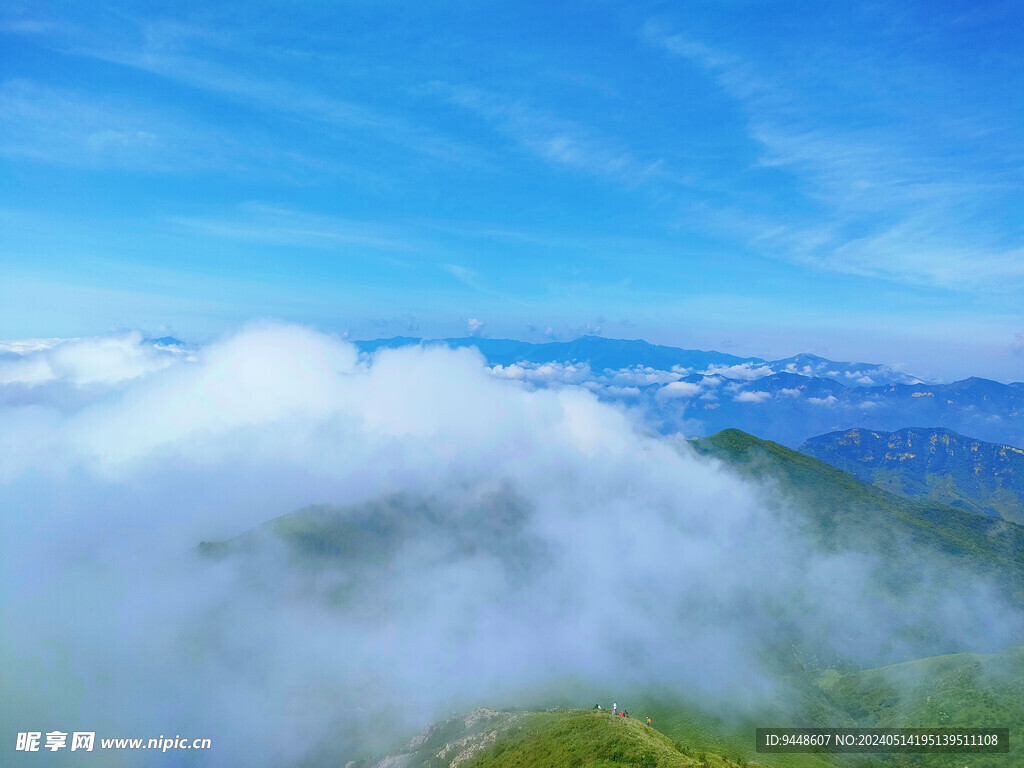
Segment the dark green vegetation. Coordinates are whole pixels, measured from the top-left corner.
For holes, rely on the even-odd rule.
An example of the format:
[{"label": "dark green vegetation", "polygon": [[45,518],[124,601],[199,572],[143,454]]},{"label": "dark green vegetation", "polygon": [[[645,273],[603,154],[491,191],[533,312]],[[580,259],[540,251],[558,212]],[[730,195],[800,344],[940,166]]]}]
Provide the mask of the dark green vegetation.
[{"label": "dark green vegetation", "polygon": [[[900,755],[891,759],[890,766],[924,765],[945,768],[959,768],[965,764],[975,768],[1024,765],[1024,645],[997,654],[983,655],[965,653],[922,659],[878,669],[848,672],[829,670],[822,674],[809,698],[817,709],[814,719],[823,723],[864,727],[1009,727],[1010,731],[1010,754],[972,755]],[[849,755],[845,760],[854,766],[859,763]],[[860,763],[872,765],[861,758]]]},{"label": "dark green vegetation", "polygon": [[889,432],[857,428],[811,438],[800,447],[801,452],[815,457],[881,488],[906,497],[927,499],[966,510],[1024,523],[1024,449],[977,440],[940,428],[910,428]]},{"label": "dark green vegetation", "polygon": [[907,499],[869,484],[818,459],[731,428],[691,443],[699,453],[720,458],[743,474],[776,485],[782,499],[799,513],[801,525],[828,550],[852,549],[883,555],[885,564],[880,581],[897,594],[916,585],[912,565],[918,557],[925,560],[939,572],[954,568],[971,576],[989,578],[1015,607],[1024,607],[1024,527],[928,500]]},{"label": "dark green vegetation", "polygon": [[267,543],[282,543],[294,566],[305,569],[340,568],[370,580],[388,576],[385,567],[403,548],[420,539],[429,538],[436,546],[435,558],[445,560],[486,553],[497,558],[513,573],[523,570],[526,561],[543,555],[540,544],[524,535],[522,527],[527,515],[523,503],[510,488],[458,501],[424,498],[412,499],[400,493],[357,505],[312,505],[274,519],[227,541],[200,543],[199,554],[215,557],[251,552]]}]

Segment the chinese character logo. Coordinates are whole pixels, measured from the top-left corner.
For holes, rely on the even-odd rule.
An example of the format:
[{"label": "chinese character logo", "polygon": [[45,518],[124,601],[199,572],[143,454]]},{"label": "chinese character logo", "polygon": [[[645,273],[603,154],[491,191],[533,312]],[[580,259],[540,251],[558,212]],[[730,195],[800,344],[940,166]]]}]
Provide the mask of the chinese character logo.
[{"label": "chinese character logo", "polygon": [[80,749],[87,751],[93,751],[95,736],[95,732],[74,732],[71,745],[71,752]]},{"label": "chinese character logo", "polygon": [[46,740],[45,747],[52,752],[54,752],[62,748],[66,747],[67,737],[69,735],[65,732],[54,731],[46,733]]},{"label": "chinese character logo", "polygon": [[42,735],[41,732],[18,732],[16,740],[16,751],[39,751],[39,743]]}]

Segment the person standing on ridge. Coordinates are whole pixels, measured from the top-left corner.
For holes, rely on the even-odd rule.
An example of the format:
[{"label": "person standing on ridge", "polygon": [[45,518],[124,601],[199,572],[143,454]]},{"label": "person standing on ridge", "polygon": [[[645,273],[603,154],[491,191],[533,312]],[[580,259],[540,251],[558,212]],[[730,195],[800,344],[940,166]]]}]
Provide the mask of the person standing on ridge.
[{"label": "person standing on ridge", "polygon": [[617,707],[617,703],[613,702],[613,707],[612,712],[614,716],[616,713]]}]

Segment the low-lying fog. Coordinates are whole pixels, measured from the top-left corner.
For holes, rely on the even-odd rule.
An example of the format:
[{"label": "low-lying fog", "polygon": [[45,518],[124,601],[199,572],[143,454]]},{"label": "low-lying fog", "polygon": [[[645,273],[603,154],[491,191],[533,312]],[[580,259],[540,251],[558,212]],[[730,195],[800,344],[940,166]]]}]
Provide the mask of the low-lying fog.
[{"label": "low-lying fog", "polygon": [[[353,345],[302,327],[265,322],[191,353],[152,345],[132,333],[39,347],[0,358],[0,566],[2,573],[3,744],[8,756],[17,731],[94,731],[100,736],[212,738],[212,751],[186,755],[187,761],[217,766],[292,764],[326,741],[344,751],[369,735],[387,736],[477,704],[504,704],[551,681],[574,680],[605,690],[657,686],[714,709],[744,711],[770,700],[780,686],[762,668],[763,651],[796,628],[810,643],[871,664],[908,652],[890,639],[929,610],[951,648],[991,650],[1021,637],[1021,619],[982,585],[922,594],[901,604],[870,594],[871,553],[818,553],[784,517],[766,512],[765,492],[677,442],[650,437],[634,414],[602,404],[580,387],[541,388],[495,376],[472,350],[409,347],[360,359]],[[397,498],[428,505],[434,519],[387,554],[341,603],[330,599],[346,570],[304,571],[274,545],[219,559],[199,557],[198,542],[227,539],[309,503],[352,505]],[[86,760],[65,751],[36,761],[153,765],[152,754],[123,752]]]}]

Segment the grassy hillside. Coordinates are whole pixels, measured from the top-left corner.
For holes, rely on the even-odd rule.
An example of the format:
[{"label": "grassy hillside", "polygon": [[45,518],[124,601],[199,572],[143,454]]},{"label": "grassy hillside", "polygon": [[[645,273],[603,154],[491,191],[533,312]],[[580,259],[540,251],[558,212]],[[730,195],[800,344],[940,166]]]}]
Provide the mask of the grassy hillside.
[{"label": "grassy hillside", "polygon": [[800,448],[801,452],[822,460],[879,487],[910,498],[924,498],[966,510],[1003,518],[1019,523],[1024,522],[1024,449],[973,439],[943,428],[908,428],[893,432],[859,429],[834,432],[809,439]]},{"label": "grassy hillside", "polygon": [[[385,758],[358,763],[351,768],[532,768],[657,766],[691,768],[727,768],[760,765],[784,768],[935,768],[1016,768],[1024,763],[1024,742],[1014,737],[1024,725],[1024,646],[991,655],[961,654],[928,658],[877,669],[840,671],[831,669],[819,674],[806,695],[801,714],[782,715],[765,712],[731,724],[699,711],[693,703],[635,699],[631,718],[613,717],[609,711],[566,709],[539,711],[499,711],[483,709],[430,726],[405,746]],[[1009,754],[889,755],[760,754],[753,751],[753,732],[758,725],[810,725],[868,727],[1010,727],[1012,748]],[[645,725],[648,714],[653,718],[653,728]]]},{"label": "grassy hillside", "polygon": [[674,741],[639,717],[619,717],[606,710],[507,711],[480,710],[433,725],[418,736],[406,747],[371,765],[408,768],[566,768],[734,768],[743,765],[711,752],[699,751]]},{"label": "grassy hillside", "polygon": [[955,566],[972,574],[992,579],[1015,605],[1024,607],[1024,528],[1013,523],[976,514],[927,500],[908,499],[882,490],[826,463],[776,443],[762,440],[739,430],[729,429],[690,443],[699,453],[718,457],[746,475],[774,484],[802,517],[809,531],[827,548],[854,548],[886,555],[889,566],[887,576],[890,587],[898,589],[901,579],[911,577],[904,566],[909,557],[928,558],[931,564]]}]

